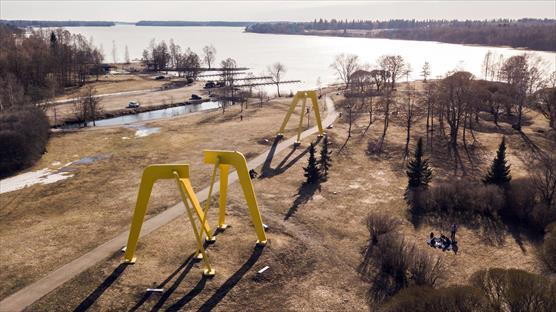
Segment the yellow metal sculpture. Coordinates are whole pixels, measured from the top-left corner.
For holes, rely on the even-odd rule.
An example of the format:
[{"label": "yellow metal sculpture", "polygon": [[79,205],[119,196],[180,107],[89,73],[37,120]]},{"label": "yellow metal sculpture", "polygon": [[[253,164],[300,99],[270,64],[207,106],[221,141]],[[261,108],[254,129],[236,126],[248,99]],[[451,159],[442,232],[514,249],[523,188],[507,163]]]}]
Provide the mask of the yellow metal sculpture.
[{"label": "yellow metal sculpture", "polygon": [[208,194],[204,209],[202,209],[189,180],[189,166],[182,164],[164,164],[148,166],[143,173],[125,253],[125,262],[132,263],[136,262],[135,253],[153,185],[158,179],[175,179],[189,219],[191,224],[197,245],[196,257],[203,260],[205,266],[204,275],[213,276],[215,272],[211,266],[203,244],[203,235],[208,242],[215,242],[215,237],[208,223],[207,217],[216,176],[217,169],[220,169],[220,188],[219,209],[218,228],[223,230],[227,227],[225,220],[228,178],[230,166],[233,166],[236,170],[258,239],[257,245],[265,245],[267,240],[253,186],[248,170],[246,160],[242,153],[234,151],[204,150],[205,163],[214,164],[214,168],[212,172]]},{"label": "yellow metal sculpture", "polygon": [[297,135],[296,144],[300,143],[301,130],[303,119],[305,112],[306,102],[308,98],[311,100],[314,113],[319,132],[319,136],[323,136],[325,134],[322,125],[319,108],[318,104],[316,91],[312,90],[310,91],[298,91],[294,97],[277,135],[278,137],[282,137],[286,126],[289,120],[299,101],[303,99],[302,104],[299,123],[297,131]]},{"label": "yellow metal sculpture", "polygon": [[[215,169],[220,168],[220,186],[219,209],[219,215],[218,228],[222,229],[226,229],[225,218],[228,180],[229,168],[231,165],[236,169],[240,184],[242,188],[256,233],[258,238],[257,245],[265,245],[267,240],[253,186],[249,173],[245,157],[242,153],[235,151],[205,150],[204,155],[205,163],[214,164],[213,176],[210,180],[214,181]],[[209,190],[210,197],[212,187]],[[210,204],[209,199],[206,203]]]},{"label": "yellow metal sculpture", "polygon": [[[189,177],[189,166],[184,164],[161,164],[148,166],[144,171],[141,181],[135,210],[133,216],[132,222],[125,254],[125,262],[132,263],[136,262],[135,253],[139,236],[146,212],[152,188],[156,180],[163,179],[175,179],[180,193],[181,198],[184,203],[188,217],[192,226],[197,245],[198,258],[202,258],[204,262],[205,266],[204,274],[208,276],[214,275],[215,271],[211,268],[209,260],[203,245],[203,233],[207,234],[207,237],[211,237],[208,233],[211,233],[206,217],[194,192]],[[192,209],[200,221],[200,229],[198,229]]]}]

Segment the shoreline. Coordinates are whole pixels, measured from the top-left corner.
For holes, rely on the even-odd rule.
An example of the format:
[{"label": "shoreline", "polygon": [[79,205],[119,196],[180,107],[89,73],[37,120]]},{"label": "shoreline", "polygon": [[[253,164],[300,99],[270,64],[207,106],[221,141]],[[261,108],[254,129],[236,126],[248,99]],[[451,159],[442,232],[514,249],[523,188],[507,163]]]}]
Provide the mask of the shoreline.
[{"label": "shoreline", "polygon": [[405,41],[428,42],[446,44],[461,45],[473,47],[498,48],[502,48],[518,50],[531,52],[535,52],[556,53],[556,50],[534,50],[530,48],[526,47],[515,47],[507,45],[487,45],[472,43],[456,43],[440,41],[430,40],[421,40],[413,39],[397,38],[375,37],[370,37],[362,35],[337,33],[336,34],[332,33],[292,33],[260,32],[256,32],[244,30],[244,33],[248,33],[266,35],[281,35],[304,36],[329,37],[351,38],[370,39],[379,39],[390,40]]}]

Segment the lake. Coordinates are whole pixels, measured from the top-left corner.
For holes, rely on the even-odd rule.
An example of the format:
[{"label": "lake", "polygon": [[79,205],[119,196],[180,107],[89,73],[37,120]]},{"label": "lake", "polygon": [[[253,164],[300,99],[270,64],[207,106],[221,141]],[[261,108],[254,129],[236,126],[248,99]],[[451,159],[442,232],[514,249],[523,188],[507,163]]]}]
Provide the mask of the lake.
[{"label": "lake", "polygon": [[[141,58],[143,49],[147,47],[151,39],[170,41],[171,38],[183,48],[189,47],[194,51],[201,54],[203,46],[210,44],[214,45],[217,51],[217,61],[230,57],[236,59],[239,66],[248,67],[257,75],[265,71],[266,67],[275,62],[282,62],[287,67],[286,80],[302,80],[303,84],[284,85],[283,90],[298,90],[315,87],[318,76],[324,85],[337,81],[334,72],[330,67],[336,55],[342,53],[350,53],[358,55],[362,62],[373,65],[377,58],[384,54],[400,54],[411,64],[413,71],[409,79],[420,79],[420,69],[426,60],[431,64],[432,78],[441,76],[454,69],[464,69],[481,78],[481,67],[484,55],[490,50],[507,58],[525,51],[508,48],[473,46],[432,42],[382,39],[354,38],[264,34],[246,33],[242,27],[157,27],[122,25],[112,27],[69,27],[69,31],[82,34],[88,38],[92,38],[97,47],[102,45],[106,61],[112,62],[112,41],[116,43],[117,61],[122,63],[126,44],[132,60]],[[556,52],[534,52],[543,58],[554,71],[556,64]]]}]

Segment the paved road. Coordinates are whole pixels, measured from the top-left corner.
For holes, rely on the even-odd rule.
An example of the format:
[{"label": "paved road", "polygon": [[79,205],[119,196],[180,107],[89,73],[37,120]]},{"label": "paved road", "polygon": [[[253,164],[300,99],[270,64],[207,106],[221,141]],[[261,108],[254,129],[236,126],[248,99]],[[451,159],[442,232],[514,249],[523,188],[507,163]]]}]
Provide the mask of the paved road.
[{"label": "paved road", "polygon": [[[44,277],[27,286],[6,298],[0,302],[0,311],[18,311],[22,310],[71,279],[99,262],[104,260],[120,250],[127,242],[129,231],[125,231],[115,237],[83,255],[72,261],[51,272]],[[183,204],[181,202],[144,222],[141,232],[140,238],[163,226],[181,216],[184,212]],[[338,115],[331,100],[328,96],[325,99],[328,114],[323,123],[323,127],[326,127],[334,122]],[[267,158],[268,153],[272,150],[269,149],[255,158],[248,162],[248,168],[255,168],[263,164]],[[277,153],[293,145],[296,136],[282,141],[276,147],[273,153]],[[201,202],[206,201],[208,194],[208,186],[195,194]],[[304,131],[301,135],[301,140],[317,132],[316,126]],[[234,171],[229,177],[228,184],[234,183],[238,179],[237,175]],[[218,188],[213,189],[213,195],[218,194]],[[217,186],[219,181],[214,181]]]},{"label": "paved road", "polygon": [[[109,93],[97,95],[96,94],[95,98],[101,98],[117,96],[121,96],[134,94],[136,95],[140,94],[144,94],[158,91],[162,91],[162,89],[160,88],[154,88],[150,89],[146,89],[138,90],[126,91],[113,93]],[[75,101],[79,100],[79,98],[68,98],[70,99],[66,99],[56,100],[49,103],[50,104],[60,104],[71,103]]]}]

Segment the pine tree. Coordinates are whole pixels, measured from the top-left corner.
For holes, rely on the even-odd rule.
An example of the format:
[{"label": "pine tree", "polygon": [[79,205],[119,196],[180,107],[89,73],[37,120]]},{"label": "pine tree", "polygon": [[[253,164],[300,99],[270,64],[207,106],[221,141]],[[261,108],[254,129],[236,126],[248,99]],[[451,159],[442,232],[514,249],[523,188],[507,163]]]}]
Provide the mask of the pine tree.
[{"label": "pine tree", "polygon": [[321,150],[320,155],[319,163],[321,171],[322,179],[325,180],[327,179],[328,171],[332,166],[332,160],[330,156],[331,154],[328,149],[328,137],[325,135],[323,139],[323,145]]},{"label": "pine tree", "polygon": [[304,168],[305,174],[303,175],[307,178],[306,182],[307,184],[311,184],[318,183],[320,179],[320,173],[315,156],[316,151],[313,143],[311,143],[309,150],[309,156],[308,163],[307,167]]},{"label": "pine tree", "polygon": [[510,182],[511,178],[510,170],[510,166],[507,162],[505,152],[506,151],[505,138],[503,138],[499,146],[496,157],[494,158],[492,163],[485,177],[482,181],[486,184],[494,184],[500,186],[505,185]]},{"label": "pine tree", "polygon": [[406,173],[408,177],[408,190],[421,187],[426,188],[431,179],[432,175],[432,171],[429,167],[428,160],[423,158],[423,149],[422,138],[419,138],[413,159],[408,162]]}]

